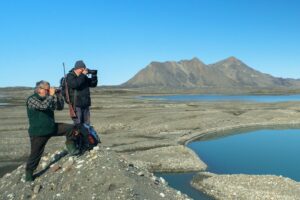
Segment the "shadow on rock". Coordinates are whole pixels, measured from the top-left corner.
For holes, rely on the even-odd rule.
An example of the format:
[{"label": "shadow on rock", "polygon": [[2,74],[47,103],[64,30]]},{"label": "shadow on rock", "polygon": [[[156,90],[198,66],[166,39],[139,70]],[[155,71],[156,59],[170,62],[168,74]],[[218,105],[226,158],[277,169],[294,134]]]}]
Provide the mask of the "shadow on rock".
[{"label": "shadow on rock", "polygon": [[58,153],[53,155],[53,158],[52,158],[50,163],[49,164],[45,166],[45,168],[38,172],[34,175],[34,179],[41,176],[42,175],[50,169],[51,165],[52,165],[59,161],[59,160],[64,157],[69,153],[66,151],[62,151]]}]

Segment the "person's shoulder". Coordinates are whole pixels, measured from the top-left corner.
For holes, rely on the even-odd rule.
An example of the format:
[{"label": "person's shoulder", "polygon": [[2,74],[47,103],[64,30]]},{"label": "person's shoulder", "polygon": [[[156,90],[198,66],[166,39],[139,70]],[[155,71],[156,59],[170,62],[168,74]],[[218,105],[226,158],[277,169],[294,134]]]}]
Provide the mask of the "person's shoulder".
[{"label": "person's shoulder", "polygon": [[28,102],[38,98],[36,93],[34,93],[32,94],[28,97],[26,102]]},{"label": "person's shoulder", "polygon": [[76,76],[75,72],[72,70],[70,70],[67,75],[67,77],[69,77]]},{"label": "person's shoulder", "polygon": [[29,96],[28,97],[27,99],[36,97],[37,95],[38,94],[34,93]]}]

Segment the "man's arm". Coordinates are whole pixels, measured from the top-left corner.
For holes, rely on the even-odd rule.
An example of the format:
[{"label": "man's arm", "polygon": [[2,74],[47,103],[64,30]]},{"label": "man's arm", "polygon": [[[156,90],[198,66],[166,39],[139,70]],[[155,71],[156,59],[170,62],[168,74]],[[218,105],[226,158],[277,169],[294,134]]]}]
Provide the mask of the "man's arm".
[{"label": "man's arm", "polygon": [[80,76],[75,76],[68,74],[66,79],[68,86],[69,87],[73,89],[77,89],[84,84],[86,76],[83,74],[78,75]]},{"label": "man's arm", "polygon": [[47,109],[55,110],[56,106],[56,99],[52,96],[47,96],[45,100],[43,101],[42,101],[39,99],[33,96],[28,99],[27,104],[28,108],[31,108],[39,110],[49,110]]}]

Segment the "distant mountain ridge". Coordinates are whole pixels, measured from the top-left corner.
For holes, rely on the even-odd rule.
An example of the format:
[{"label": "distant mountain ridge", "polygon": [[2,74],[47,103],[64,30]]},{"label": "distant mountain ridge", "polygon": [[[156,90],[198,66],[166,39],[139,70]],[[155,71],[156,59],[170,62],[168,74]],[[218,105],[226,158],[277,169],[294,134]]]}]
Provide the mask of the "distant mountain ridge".
[{"label": "distant mountain ridge", "polygon": [[300,79],[288,79],[275,77],[258,71],[250,67],[235,57],[230,57],[215,63],[206,65],[196,57],[190,60],[182,60],[178,62],[152,62],[129,80],[121,85],[124,87],[156,87],[179,88],[188,88],[211,87],[233,88],[237,87],[241,88],[245,87],[256,88],[300,88]]}]

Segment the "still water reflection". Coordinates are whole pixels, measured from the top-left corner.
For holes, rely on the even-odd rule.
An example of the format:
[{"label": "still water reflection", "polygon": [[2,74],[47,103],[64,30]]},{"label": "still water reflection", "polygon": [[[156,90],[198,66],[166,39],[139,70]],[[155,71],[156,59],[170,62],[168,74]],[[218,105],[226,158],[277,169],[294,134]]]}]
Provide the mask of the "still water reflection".
[{"label": "still water reflection", "polygon": [[[219,138],[207,138],[203,141],[195,141],[188,144],[187,146],[196,152],[199,156],[208,166],[207,172],[208,171],[219,174],[236,174],[240,173],[249,174],[264,174],[281,175],[295,180],[300,182],[300,175],[299,171],[300,161],[300,129],[290,129],[280,130],[268,129],[266,130],[261,130],[231,133],[233,134],[231,135]],[[184,173],[180,174],[172,173],[161,173],[157,176],[161,176],[167,180],[170,186],[175,188],[195,199],[208,200],[210,198],[191,187],[190,182],[195,173]]]},{"label": "still water reflection", "polygon": [[188,147],[194,150],[208,166],[208,171],[215,173],[224,173],[229,174],[234,173],[257,174],[269,174],[280,175],[291,178],[297,181],[300,181],[300,175],[299,171],[300,161],[300,129],[293,129],[289,130],[261,130],[248,132],[247,134],[239,134],[206,141],[196,141],[188,144]]}]

